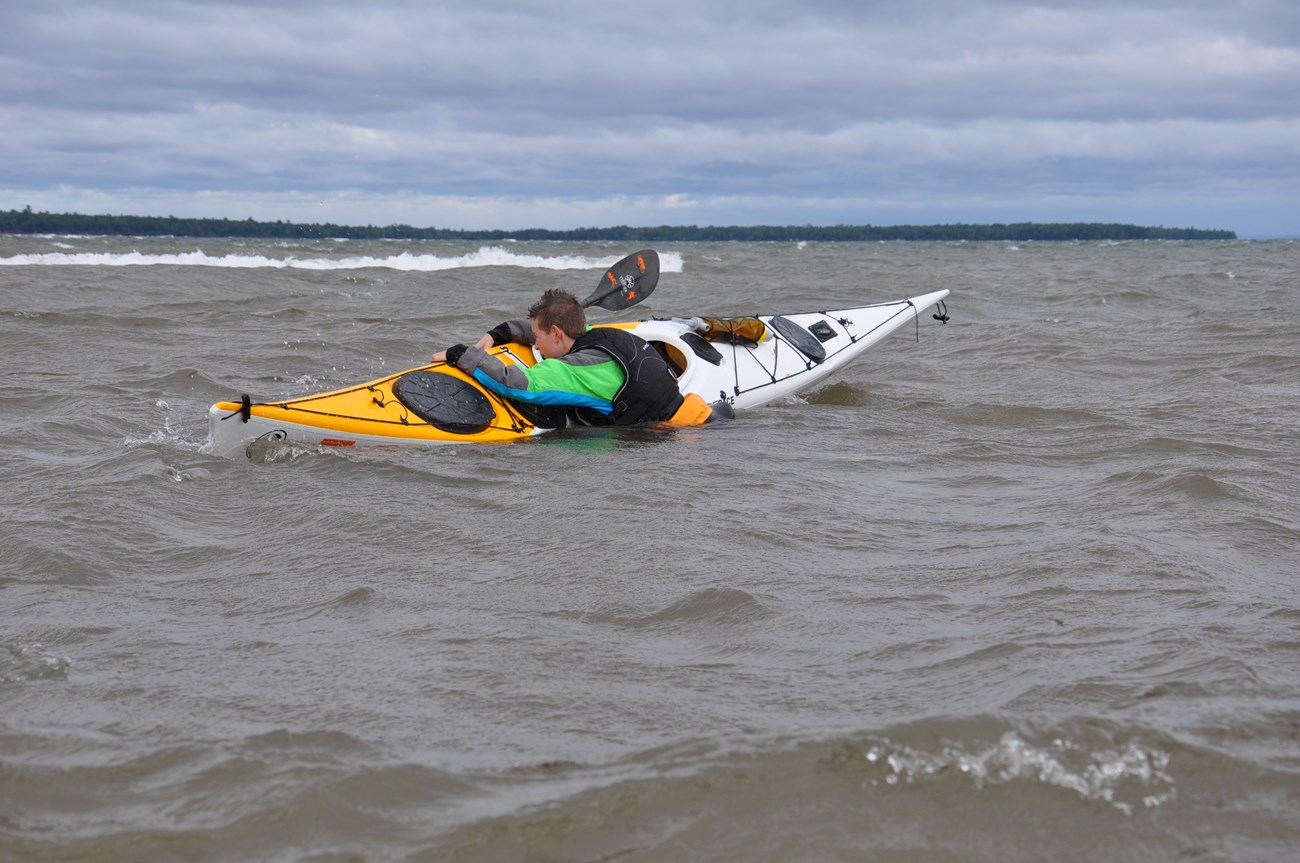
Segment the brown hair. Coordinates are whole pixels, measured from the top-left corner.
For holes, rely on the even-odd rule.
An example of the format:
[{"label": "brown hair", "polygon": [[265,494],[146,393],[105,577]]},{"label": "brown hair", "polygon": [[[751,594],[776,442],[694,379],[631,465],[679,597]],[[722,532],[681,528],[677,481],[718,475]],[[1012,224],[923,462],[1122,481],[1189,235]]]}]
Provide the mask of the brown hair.
[{"label": "brown hair", "polygon": [[542,330],[548,330],[552,326],[558,326],[569,338],[576,339],[582,336],[586,331],[585,313],[576,296],[569,292],[561,289],[550,289],[543,294],[540,300],[532,305],[528,310],[529,317],[536,320]]}]

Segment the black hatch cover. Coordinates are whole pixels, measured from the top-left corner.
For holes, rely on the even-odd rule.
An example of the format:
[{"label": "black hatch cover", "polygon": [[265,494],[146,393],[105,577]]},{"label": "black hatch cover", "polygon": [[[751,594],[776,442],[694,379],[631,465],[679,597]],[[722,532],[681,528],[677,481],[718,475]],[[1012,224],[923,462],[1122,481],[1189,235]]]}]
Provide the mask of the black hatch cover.
[{"label": "black hatch cover", "polygon": [[467,382],[451,375],[427,371],[414,371],[403,375],[394,382],[393,391],[401,403],[412,412],[432,425],[449,433],[469,435],[481,432],[488,428],[495,416],[495,411],[485,395]]},{"label": "black hatch cover", "polygon": [[770,319],[769,323],[777,332],[814,363],[820,363],[826,359],[826,351],[820,340],[806,329],[788,318],[780,316],[775,316]]}]

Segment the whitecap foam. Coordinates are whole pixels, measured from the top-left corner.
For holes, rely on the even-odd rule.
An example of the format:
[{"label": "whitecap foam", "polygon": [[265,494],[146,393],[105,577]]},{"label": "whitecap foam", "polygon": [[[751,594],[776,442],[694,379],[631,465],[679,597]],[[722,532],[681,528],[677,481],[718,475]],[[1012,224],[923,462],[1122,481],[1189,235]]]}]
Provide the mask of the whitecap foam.
[{"label": "whitecap foam", "polygon": [[[0,258],[0,266],[100,266],[109,267],[164,266],[257,269],[349,270],[374,268],[421,272],[483,267],[511,267],[558,270],[579,270],[609,267],[623,256],[593,257],[582,255],[558,255],[552,256],[518,253],[500,246],[485,246],[464,255],[446,256],[405,252],[396,255],[329,258],[269,257],[265,255],[209,255],[201,249],[183,253],[151,254],[134,251],[126,253],[53,253],[21,254]],[[680,252],[661,253],[661,272],[682,272],[683,260]]]},{"label": "whitecap foam", "polygon": [[71,663],[69,658],[51,653],[41,643],[21,643],[5,646],[4,650],[0,651],[0,684],[16,683],[44,679],[66,679]]},{"label": "whitecap foam", "polygon": [[[177,449],[190,452],[200,452],[207,440],[197,441],[189,437],[184,429],[173,426],[169,416],[163,416],[161,428],[153,429],[143,436],[138,435],[130,435],[124,438],[122,442],[123,446],[128,449],[133,449],[144,446],[160,446],[165,449]],[[166,410],[166,403],[162,402],[163,409]]]},{"label": "whitecap foam", "polygon": [[936,753],[890,744],[872,746],[863,754],[867,761],[886,768],[885,784],[912,783],[939,775],[965,775],[979,788],[1027,780],[1066,789],[1084,798],[1106,803],[1126,814],[1132,814],[1136,804],[1154,808],[1174,796],[1174,783],[1167,770],[1171,755],[1134,741],[1118,747],[1093,748],[1059,738],[1044,746],[1028,742],[1014,732],[1006,732],[994,746],[975,749],[952,743]]}]

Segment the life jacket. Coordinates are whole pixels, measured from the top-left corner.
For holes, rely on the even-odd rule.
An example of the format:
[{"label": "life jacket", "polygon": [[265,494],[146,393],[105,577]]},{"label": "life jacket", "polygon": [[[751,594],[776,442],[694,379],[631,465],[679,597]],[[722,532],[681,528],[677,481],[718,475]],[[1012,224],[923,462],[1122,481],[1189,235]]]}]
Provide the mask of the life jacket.
[{"label": "life jacket", "polygon": [[663,421],[672,418],[684,401],[668,365],[655,348],[643,339],[618,328],[597,327],[589,330],[574,342],[570,353],[586,349],[596,349],[606,354],[619,363],[625,375],[625,382],[612,399],[613,412],[610,416],[589,408],[576,408],[575,412],[579,421],[592,425],[633,425],[638,423]]}]

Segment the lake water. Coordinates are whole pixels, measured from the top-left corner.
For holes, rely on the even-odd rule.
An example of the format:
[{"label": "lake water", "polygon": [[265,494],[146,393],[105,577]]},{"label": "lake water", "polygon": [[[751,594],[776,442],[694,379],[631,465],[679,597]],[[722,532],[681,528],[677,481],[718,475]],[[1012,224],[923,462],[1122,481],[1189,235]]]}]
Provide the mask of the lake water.
[{"label": "lake water", "polygon": [[801,311],[852,306],[950,288],[950,323],[903,328],[819,389],[700,431],[560,432],[518,444],[404,449],[278,449],[257,465],[205,453],[207,405],[246,392],[261,400],[342,386],[425,363],[430,352],[477,336],[554,286],[587,294],[607,264],[635,249],[609,245],[303,242],[4,236],[0,262],[0,861],[273,861],[1288,861],[1300,847],[1300,311],[1300,245],[1292,242],[1065,244],[685,244],[660,246],[665,271],[654,295],[624,317]]}]

